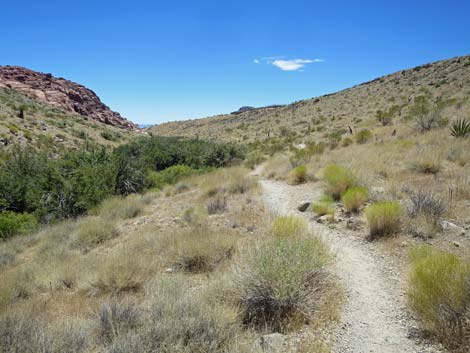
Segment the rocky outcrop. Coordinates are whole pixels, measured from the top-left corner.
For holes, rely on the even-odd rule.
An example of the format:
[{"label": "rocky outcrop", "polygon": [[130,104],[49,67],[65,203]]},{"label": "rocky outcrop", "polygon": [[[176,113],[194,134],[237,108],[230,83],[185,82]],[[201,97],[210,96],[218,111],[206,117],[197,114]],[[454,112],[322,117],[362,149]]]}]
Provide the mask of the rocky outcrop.
[{"label": "rocky outcrop", "polygon": [[49,74],[33,71],[22,67],[12,66],[0,66],[0,87],[15,89],[39,101],[47,103],[70,112],[79,114],[90,119],[125,129],[130,130],[138,129],[137,125],[124,118],[118,113],[113,111],[101,101],[97,95],[91,90],[81,85],[62,78],[57,78]]}]

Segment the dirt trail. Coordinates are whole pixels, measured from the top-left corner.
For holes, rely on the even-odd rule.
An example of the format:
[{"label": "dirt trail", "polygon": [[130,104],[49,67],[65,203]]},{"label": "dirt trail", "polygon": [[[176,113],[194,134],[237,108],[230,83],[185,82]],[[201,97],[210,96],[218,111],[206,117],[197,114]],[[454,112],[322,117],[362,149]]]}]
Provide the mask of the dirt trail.
[{"label": "dirt trail", "polygon": [[415,341],[409,334],[415,325],[406,310],[403,290],[401,288],[403,277],[396,270],[392,270],[386,258],[381,256],[371,244],[357,237],[345,229],[336,230],[312,220],[312,213],[308,212],[304,213],[297,211],[297,207],[304,201],[312,201],[319,198],[321,194],[320,186],[313,184],[309,184],[297,186],[290,186],[282,182],[267,180],[261,180],[264,203],[274,212],[281,215],[294,214],[307,219],[312,230],[325,240],[337,257],[336,266],[338,275],[345,289],[347,298],[343,308],[339,325],[333,334],[334,343],[333,352],[339,353],[350,352],[358,353],[367,352],[393,353],[404,352],[441,352],[435,348]]}]

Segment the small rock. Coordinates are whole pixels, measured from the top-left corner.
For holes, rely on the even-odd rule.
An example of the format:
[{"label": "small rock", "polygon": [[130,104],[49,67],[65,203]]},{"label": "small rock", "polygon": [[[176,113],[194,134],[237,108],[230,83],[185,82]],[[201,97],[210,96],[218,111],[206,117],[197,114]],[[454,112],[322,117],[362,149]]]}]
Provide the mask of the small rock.
[{"label": "small rock", "polygon": [[451,222],[447,221],[443,220],[445,221],[441,221],[440,223],[443,230],[452,230],[461,229],[461,227],[460,227],[455,224]]},{"label": "small rock", "polygon": [[301,212],[305,212],[309,207],[311,203],[309,202],[304,202],[296,209]]},{"label": "small rock", "polygon": [[165,273],[173,273],[174,271],[174,269],[172,268],[166,268],[165,271]]},{"label": "small rock", "polygon": [[453,244],[455,247],[460,247],[460,243],[456,241],[454,241]]},{"label": "small rock", "polygon": [[279,353],[284,352],[284,348],[286,341],[286,336],[279,333],[274,333],[267,335],[263,336],[254,342],[252,349],[252,353]]}]

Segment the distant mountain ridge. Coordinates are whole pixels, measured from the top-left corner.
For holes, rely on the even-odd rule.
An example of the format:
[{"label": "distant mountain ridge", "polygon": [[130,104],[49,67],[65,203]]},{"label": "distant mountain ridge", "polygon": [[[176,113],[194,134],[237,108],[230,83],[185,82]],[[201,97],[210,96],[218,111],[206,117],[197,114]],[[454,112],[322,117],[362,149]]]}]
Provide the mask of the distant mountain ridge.
[{"label": "distant mountain ridge", "polygon": [[71,113],[78,114],[86,118],[123,129],[130,130],[138,129],[137,125],[121,116],[119,113],[113,111],[101,101],[99,97],[91,90],[80,84],[61,78],[56,78],[52,74],[37,72],[23,67],[15,66],[0,66],[0,88],[10,88],[18,91],[28,96],[33,99],[62,109]]}]

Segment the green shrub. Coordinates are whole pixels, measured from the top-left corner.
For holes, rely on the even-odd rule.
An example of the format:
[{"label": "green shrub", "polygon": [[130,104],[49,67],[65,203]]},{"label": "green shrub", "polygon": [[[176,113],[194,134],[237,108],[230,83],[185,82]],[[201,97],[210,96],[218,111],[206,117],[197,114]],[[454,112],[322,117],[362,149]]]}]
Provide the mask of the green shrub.
[{"label": "green shrub", "polygon": [[15,235],[20,234],[24,234],[32,232],[38,227],[37,220],[33,215],[25,213],[22,214],[9,211],[4,211],[0,213],[0,240],[9,238]]},{"label": "green shrub", "polygon": [[324,246],[318,238],[311,235],[299,237],[273,237],[268,240],[248,249],[240,263],[233,280],[234,291],[233,295],[241,311],[243,323],[248,326],[284,332],[302,325],[307,320],[312,318],[325,289],[326,277],[325,265],[328,260],[328,255]]},{"label": "green shrub", "polygon": [[335,210],[334,205],[333,206],[334,201],[332,197],[327,195],[323,195],[318,201],[312,204],[312,208],[313,212],[314,212],[320,216],[327,215],[333,216],[334,217]]},{"label": "green shrub", "polygon": [[342,194],[341,199],[342,202],[348,211],[357,212],[362,205],[367,202],[369,197],[367,188],[363,187],[356,186],[350,188]]},{"label": "green shrub", "polygon": [[293,216],[281,216],[276,218],[273,222],[272,228],[272,232],[275,237],[282,238],[286,238],[297,237],[305,234],[309,231],[307,225],[303,219]]},{"label": "green shrub", "polygon": [[305,183],[307,178],[307,167],[304,165],[300,165],[293,169],[289,174],[288,178],[291,184],[295,184],[293,185]]},{"label": "green shrub", "polygon": [[150,186],[160,188],[160,189],[165,185],[172,185],[174,184],[183,178],[190,176],[196,173],[196,170],[188,166],[182,165],[176,165],[165,169],[159,172],[149,172],[149,178]]},{"label": "green shrub", "polygon": [[372,138],[372,134],[369,130],[365,129],[363,129],[359,131],[355,136],[356,143],[361,144],[363,144],[367,142]]},{"label": "green shrub", "polygon": [[395,233],[399,230],[400,218],[402,214],[402,208],[398,202],[388,201],[384,201],[382,202],[378,202],[367,207],[365,213],[369,226],[371,239]]},{"label": "green shrub", "polygon": [[411,250],[411,266],[407,292],[409,305],[418,315],[424,326],[441,340],[448,348],[460,352],[467,351],[470,347],[470,263],[462,260],[455,255],[435,249],[429,246],[420,246]]},{"label": "green shrub", "polygon": [[343,193],[349,188],[356,185],[356,179],[350,170],[344,167],[336,165],[328,165],[324,170],[323,175],[327,185],[326,193],[331,196],[335,200],[339,200],[342,193]]},{"label": "green shrub", "polygon": [[86,217],[81,219],[77,226],[76,231],[76,237],[75,242],[77,246],[86,250],[93,248],[102,243],[118,235],[118,231],[114,223],[115,222],[98,217]]}]

